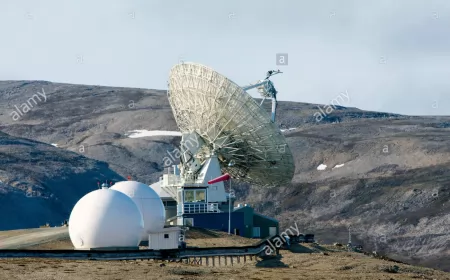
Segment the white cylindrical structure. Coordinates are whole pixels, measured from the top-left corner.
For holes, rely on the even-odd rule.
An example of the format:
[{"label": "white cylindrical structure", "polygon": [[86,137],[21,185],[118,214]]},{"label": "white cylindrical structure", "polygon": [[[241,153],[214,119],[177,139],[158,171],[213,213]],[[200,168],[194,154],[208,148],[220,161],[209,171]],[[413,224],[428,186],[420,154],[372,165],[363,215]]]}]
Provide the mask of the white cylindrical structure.
[{"label": "white cylindrical structure", "polygon": [[133,181],[123,181],[114,184],[111,188],[112,189],[123,193],[130,197],[133,200],[140,210],[143,216],[144,224],[144,230],[142,234],[141,241],[148,241],[149,232],[159,232],[163,230],[165,222],[165,209],[162,201],[158,194],[149,186],[145,184],[139,182]]},{"label": "white cylindrical structure", "polygon": [[142,215],[137,205],[129,197],[122,193],[117,191],[105,188],[90,192],[79,200],[74,207],[71,213],[69,221],[69,233],[71,241],[76,249],[114,248],[129,247],[137,247],[141,240],[144,224]]}]

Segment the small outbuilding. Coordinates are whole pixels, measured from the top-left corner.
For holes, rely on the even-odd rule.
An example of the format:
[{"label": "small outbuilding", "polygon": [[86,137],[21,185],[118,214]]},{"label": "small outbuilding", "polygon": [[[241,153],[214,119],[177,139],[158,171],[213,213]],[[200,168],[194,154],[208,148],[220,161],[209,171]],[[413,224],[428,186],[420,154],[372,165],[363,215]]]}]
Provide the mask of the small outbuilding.
[{"label": "small outbuilding", "polygon": [[279,223],[276,219],[266,216],[260,214],[255,212],[254,209],[246,204],[242,205],[240,204],[234,208],[234,213],[242,212],[246,214],[244,219],[246,226],[244,237],[255,238],[265,238],[279,234]]},{"label": "small outbuilding", "polygon": [[156,232],[149,232],[148,242],[149,240],[148,248],[154,250],[178,249],[181,244],[181,229],[178,227],[166,227]]}]

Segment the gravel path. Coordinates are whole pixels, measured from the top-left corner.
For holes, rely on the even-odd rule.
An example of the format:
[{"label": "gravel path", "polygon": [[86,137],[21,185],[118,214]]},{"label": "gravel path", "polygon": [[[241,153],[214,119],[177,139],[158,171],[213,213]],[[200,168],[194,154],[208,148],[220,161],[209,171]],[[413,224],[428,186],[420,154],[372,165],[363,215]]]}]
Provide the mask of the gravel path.
[{"label": "gravel path", "polygon": [[40,244],[68,237],[68,227],[58,227],[56,228],[48,228],[34,229],[29,231],[24,229],[22,232],[18,233],[14,231],[17,235],[11,236],[6,235],[0,236],[0,249],[18,249]]}]

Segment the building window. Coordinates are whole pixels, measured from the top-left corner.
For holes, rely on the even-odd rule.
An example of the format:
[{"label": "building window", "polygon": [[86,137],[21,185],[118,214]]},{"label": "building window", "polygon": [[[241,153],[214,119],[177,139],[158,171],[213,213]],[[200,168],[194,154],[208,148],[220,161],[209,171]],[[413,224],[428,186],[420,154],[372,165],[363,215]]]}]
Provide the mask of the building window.
[{"label": "building window", "polygon": [[164,238],[167,239],[169,238],[169,234],[164,234]]},{"label": "building window", "polygon": [[185,197],[184,201],[187,202],[194,202],[195,198],[195,191],[193,190],[185,190],[184,197],[185,195]]},{"label": "building window", "polygon": [[184,202],[192,203],[203,202],[203,203],[206,202],[206,191],[204,190],[185,190],[184,193]]},{"label": "building window", "polygon": [[206,194],[205,190],[196,190],[195,193],[195,198],[196,202],[206,202],[205,195]]}]

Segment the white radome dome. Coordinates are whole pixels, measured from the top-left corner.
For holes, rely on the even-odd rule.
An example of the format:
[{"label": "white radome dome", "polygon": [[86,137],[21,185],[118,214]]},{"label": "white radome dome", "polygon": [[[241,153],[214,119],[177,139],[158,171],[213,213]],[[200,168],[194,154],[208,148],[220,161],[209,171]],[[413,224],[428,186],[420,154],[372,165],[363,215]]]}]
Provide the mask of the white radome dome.
[{"label": "white radome dome", "polygon": [[69,218],[69,233],[72,243],[76,249],[86,249],[116,247],[135,247],[139,246],[143,229],[143,218],[139,209],[132,199],[120,192],[109,189],[101,189],[90,192],[79,200],[74,207]]},{"label": "white radome dome", "polygon": [[164,228],[165,220],[165,209],[161,199],[157,193],[149,186],[143,183],[138,182],[134,181],[122,181],[115,184],[110,188],[123,193],[130,197],[136,204],[140,210],[143,216],[144,224],[144,229],[141,240],[144,241],[148,241],[149,232],[160,232]]}]

